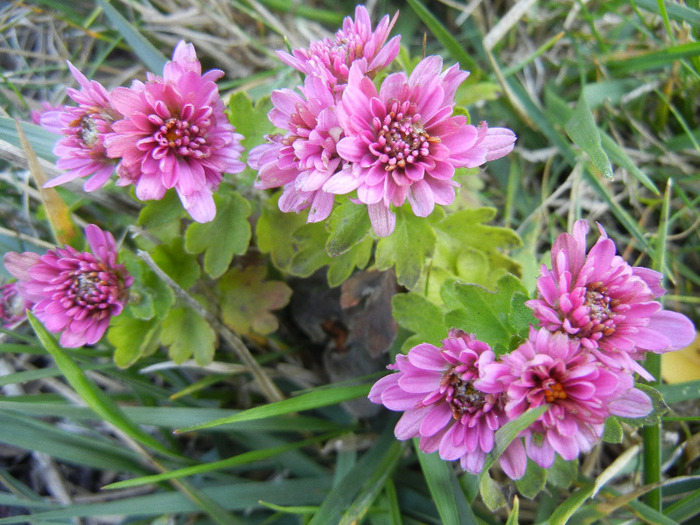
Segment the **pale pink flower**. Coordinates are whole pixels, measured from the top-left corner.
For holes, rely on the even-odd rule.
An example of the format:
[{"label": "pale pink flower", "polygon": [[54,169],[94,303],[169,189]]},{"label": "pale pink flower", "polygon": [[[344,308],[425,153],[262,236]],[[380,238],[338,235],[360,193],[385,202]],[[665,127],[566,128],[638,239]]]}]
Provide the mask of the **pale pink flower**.
[{"label": "pale pink flower", "polygon": [[69,246],[48,251],[43,256],[33,252],[8,252],[4,257],[5,268],[19,280],[17,284],[18,291],[26,300],[35,303],[31,310],[48,330],[55,333],[61,332],[60,343],[65,347],[75,347],[96,343],[103,335],[112,317],[120,314],[127,301],[128,289],[134,281],[123,265],[117,263],[117,251],[113,235],[92,224],[86,227],[85,233],[92,252],[80,252]]},{"label": "pale pink flower", "polygon": [[652,409],[650,398],[634,387],[632,375],[623,371],[614,371],[604,366],[576,340],[564,334],[531,328],[529,339],[512,352],[501,356],[500,362],[487,365],[484,378],[475,385],[485,390],[505,388],[508,400],[504,408],[508,418],[515,419],[529,409],[548,404],[548,410],[541,415],[536,422],[523,431],[527,455],[543,468],[552,466],[557,452],[565,461],[575,459],[580,453],[589,451],[600,440],[606,419],[612,415],[636,418],[647,415]]},{"label": "pale pink flower", "polygon": [[336,152],[336,145],[342,133],[337,119],[334,96],[329,87],[318,76],[308,76],[299,93],[288,89],[274,91],[271,97],[274,107],[268,114],[270,121],[278,128],[287,130],[287,134],[268,137],[268,142],[251,149],[247,163],[259,172],[254,187],[260,189],[283,187],[283,192],[278,202],[279,208],[284,212],[299,212],[310,207],[308,222],[316,222],[326,219],[331,211],[335,198],[333,194],[323,191],[322,186],[341,168],[341,159]]},{"label": "pale pink flower", "polygon": [[398,16],[398,11],[391,20],[385,14],[373,32],[368,10],[362,5],[357,5],[355,12],[355,21],[348,17],[344,19],[342,28],[336,34],[334,39],[326,38],[311,43],[308,49],[294,49],[291,55],[283,51],[277,51],[278,57],[286,64],[307,75],[317,75],[340,91],[347,82],[350,69],[353,63],[363,58],[362,72],[371,76],[391,63],[398,54],[400,47],[400,36],[395,36],[387,44],[386,42]]},{"label": "pale pink flower", "polygon": [[60,121],[60,115],[64,110],[64,105],[55,106],[45,101],[41,101],[42,109],[40,110],[33,110],[30,115],[32,123],[38,125],[51,132],[57,134],[62,134],[63,127]]},{"label": "pale pink flower", "polygon": [[12,329],[26,318],[26,310],[32,307],[32,302],[24,298],[19,292],[17,286],[17,282],[11,282],[0,285],[0,324],[3,328]]},{"label": "pale pink flower", "polygon": [[62,110],[49,110],[39,115],[39,124],[51,131],[59,131],[64,136],[56,144],[53,151],[58,158],[55,166],[69,171],[45,183],[45,187],[53,187],[81,177],[89,177],[84,186],[85,191],[94,191],[100,188],[107,182],[114,171],[117,161],[107,156],[104,143],[105,136],[112,130],[112,124],[121,117],[111,104],[107,90],[97,81],[89,80],[68,61],[70,71],[81,86],[80,90],[67,88],[68,96],[79,106],[64,106]]},{"label": "pale pink flower", "polygon": [[209,222],[217,214],[212,193],[218,189],[224,173],[239,173],[246,167],[239,159],[243,149],[240,143],[243,138],[228,121],[215,81],[224,74],[219,70],[211,70],[203,74],[193,46],[182,41],[174,49],[173,60],[165,64],[163,78],[149,73],[146,82],[134,81],[130,88],[120,87],[112,91],[110,98],[115,108],[123,114],[123,119],[113,124],[113,131],[105,140],[108,156],[121,160],[118,170],[119,185],[135,184],[137,197],[141,200],[161,199],[169,188],[175,189],[184,207],[196,222]]},{"label": "pale pink flower", "polygon": [[420,62],[409,77],[402,73],[392,74],[385,78],[379,91],[356,62],[351,69],[348,83],[338,107],[338,119],[345,135],[337,144],[337,152],[348,163],[344,169],[324,184],[323,191],[344,195],[356,190],[360,202],[367,204],[373,230],[381,237],[391,234],[395,225],[395,216],[389,206],[402,206],[407,198],[416,216],[427,217],[437,204],[447,205],[453,202],[458,184],[453,178],[456,168],[479,166],[488,161],[502,157],[512,150],[516,136],[511,130],[504,128],[489,128],[482,122],[478,127],[468,124],[465,115],[453,115],[454,93],[468,75],[456,65],[444,71],[440,56],[429,56]]},{"label": "pale pink flower", "polygon": [[[389,369],[399,371],[382,378],[370,389],[369,398],[372,402],[385,405],[390,410],[404,412],[395,429],[395,436],[401,441],[418,436],[420,449],[428,453],[437,451],[443,460],[459,460],[465,470],[477,474],[483,469],[486,455],[493,450],[495,432],[508,421],[504,411],[503,387],[494,389],[489,393],[479,389],[478,382],[487,366],[495,361],[495,354],[488,345],[463,332],[452,329],[441,348],[425,343],[412,348],[407,355],[398,354],[394,365],[388,365]],[[509,446],[500,458],[501,466],[510,478],[518,479],[525,473],[526,463],[522,442],[518,439]],[[499,386],[494,380],[488,384]]]},{"label": "pale pink flower", "polygon": [[635,371],[647,379],[652,377],[634,360],[641,360],[647,351],[661,353],[679,349],[688,346],[695,338],[695,329],[691,321],[680,313],[664,310],[656,299],[666,293],[661,284],[664,275],[647,268],[631,266],[616,253],[616,245],[599,226],[601,236],[590,251],[586,254],[586,237],[589,227],[587,220],[579,220],[574,226],[573,235],[565,233],[558,237],[552,248],[552,270],[542,266],[541,275],[537,282],[538,298],[527,302],[542,326],[551,331],[561,331],[576,339],[606,365],[615,368]]}]

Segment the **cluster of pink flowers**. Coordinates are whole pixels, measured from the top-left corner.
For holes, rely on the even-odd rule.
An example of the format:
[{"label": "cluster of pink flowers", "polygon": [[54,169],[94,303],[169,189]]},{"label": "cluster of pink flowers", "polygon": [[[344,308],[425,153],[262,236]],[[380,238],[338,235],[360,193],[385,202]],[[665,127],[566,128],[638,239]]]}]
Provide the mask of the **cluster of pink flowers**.
[{"label": "cluster of pink flowers", "polygon": [[431,55],[422,60],[409,76],[402,72],[389,74],[377,88],[372,78],[392,63],[399,51],[399,37],[386,41],[399,13],[391,19],[386,15],[373,31],[366,7],[361,5],[356,8],[354,21],[347,17],[335,38],[312,43],[309,49],[277,53],[284,62],[306,75],[304,83],[298,90],[278,90],[271,96],[275,108],[269,112],[270,122],[287,133],[268,136],[268,142],[252,149],[247,162],[259,173],[255,185],[259,189],[284,188],[278,204],[283,212],[298,212],[310,208],[308,222],[324,221],[331,212],[336,195],[355,193],[358,202],[367,206],[373,229],[378,236],[387,236],[394,231],[396,217],[391,207],[400,207],[408,200],[414,213],[421,217],[429,216],[436,204],[445,205],[453,202],[458,184],[453,177],[457,168],[478,166],[507,154],[514,148],[515,134],[508,128],[489,128],[484,121],[477,126],[468,124],[466,116],[454,114],[455,92],[468,75],[456,65],[444,70],[441,57]]},{"label": "cluster of pink flowers", "polygon": [[419,437],[421,451],[438,451],[443,460],[460,460],[463,469],[478,474],[483,467],[486,454],[493,450],[495,431],[533,407],[545,405],[549,408],[500,455],[500,465],[509,477],[516,480],[524,475],[528,457],[544,469],[552,466],[556,454],[569,461],[588,451],[600,440],[606,419],[611,416],[637,418],[647,415],[653,409],[649,397],[634,386],[634,372],[646,378],[652,377],[637,363],[648,352],[661,353],[685,348],[695,338],[695,327],[683,314],[664,310],[656,299],[664,293],[661,274],[646,268],[629,266],[616,252],[616,246],[600,228],[601,236],[587,254],[586,247],[587,221],[575,223],[573,235],[561,234],[552,248],[552,269],[542,266],[537,298],[526,302],[539,322],[540,328],[531,327],[528,339],[511,352],[497,357],[488,345],[465,333],[452,330],[440,348],[429,344],[417,345],[406,355],[399,355],[389,369],[398,371],[379,380],[368,395],[371,400],[392,410],[404,412],[394,432],[398,439]]},{"label": "cluster of pink flowers", "polygon": [[[22,304],[23,310],[30,307],[33,314],[44,323],[47,329],[55,333],[61,332],[60,343],[65,347],[75,347],[96,343],[104,334],[112,317],[120,314],[128,300],[128,289],[134,281],[123,265],[117,263],[117,249],[112,235],[91,224],[86,227],[85,234],[92,252],[79,252],[70,246],[47,251],[43,256],[33,252],[8,252],[4,257],[5,268],[19,281],[3,286],[3,305],[9,304],[4,293],[16,304]],[[15,321],[23,319],[20,313],[14,309]]]},{"label": "cluster of pink flowers", "polygon": [[120,87],[109,92],[97,81],[89,80],[69,62],[68,67],[80,85],[80,90],[68,89],[68,95],[77,105],[55,109],[50,107],[35,120],[48,129],[63,135],[54,148],[58,167],[68,171],[46,185],[55,186],[77,178],[89,177],[84,186],[85,191],[93,191],[102,187],[116,170],[118,186],[134,184],[139,200],[161,199],[169,188],[174,188],[186,210],[196,222],[209,222],[215,217],[216,209],[212,195],[218,188],[224,173],[240,173],[246,165],[238,159],[243,151],[242,138],[229,122],[215,82],[224,74],[219,70],[212,70],[203,74],[193,46],[182,41],[175,48],[172,60],[165,65],[162,77],[149,73],[146,82],[134,81],[130,88]]}]

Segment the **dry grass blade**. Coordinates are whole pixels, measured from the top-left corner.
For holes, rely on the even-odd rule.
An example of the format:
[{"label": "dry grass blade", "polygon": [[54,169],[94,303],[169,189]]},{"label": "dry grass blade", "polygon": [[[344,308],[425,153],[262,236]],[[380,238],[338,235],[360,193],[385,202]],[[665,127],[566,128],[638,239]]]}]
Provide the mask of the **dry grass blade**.
[{"label": "dry grass blade", "polygon": [[50,223],[56,240],[60,245],[76,243],[79,238],[78,232],[73,223],[69,209],[54,188],[44,188],[43,186],[48,180],[35,153],[34,152],[18,120],[16,121],[17,132],[24,150],[30,171],[38,187]]}]

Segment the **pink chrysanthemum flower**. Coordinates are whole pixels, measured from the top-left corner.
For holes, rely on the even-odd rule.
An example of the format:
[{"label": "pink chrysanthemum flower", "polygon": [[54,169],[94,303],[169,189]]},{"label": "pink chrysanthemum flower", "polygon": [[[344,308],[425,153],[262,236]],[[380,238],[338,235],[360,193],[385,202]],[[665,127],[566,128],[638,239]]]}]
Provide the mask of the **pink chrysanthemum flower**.
[{"label": "pink chrysanthemum flower", "polygon": [[329,193],[344,194],[357,190],[358,199],[367,206],[374,231],[380,236],[388,236],[395,227],[395,215],[390,210],[391,205],[402,206],[407,198],[415,214],[424,218],[433,211],[435,204],[446,205],[454,201],[456,183],[453,179],[456,168],[477,166],[505,155],[513,149],[515,134],[507,128],[488,128],[485,122],[478,126],[468,125],[465,115],[453,115],[454,93],[468,75],[456,65],[444,71],[440,56],[430,56],[420,62],[408,78],[403,72],[388,75],[378,90],[357,64],[352,66],[348,83],[338,108],[338,119],[345,135],[337,144],[338,154],[350,164],[322,187]]},{"label": "pink chrysanthemum flower", "polygon": [[310,207],[308,222],[316,222],[326,219],[331,211],[335,196],[322,190],[323,184],[340,169],[341,160],[335,148],[342,132],[336,116],[334,96],[329,87],[317,76],[308,76],[300,93],[287,89],[274,91],[271,97],[274,107],[268,114],[270,121],[278,128],[288,130],[287,134],[268,137],[269,142],[253,148],[249,153],[248,164],[259,173],[254,188],[263,189],[284,187],[278,205],[282,212],[299,212]]},{"label": "pink chrysanthemum flower", "polygon": [[38,125],[51,132],[60,135],[62,132],[63,127],[60,121],[60,115],[64,110],[64,106],[55,106],[45,101],[41,101],[42,109],[40,110],[33,110],[30,115],[32,123]]},{"label": "pink chrysanthemum flower", "polygon": [[70,71],[81,86],[80,90],[67,88],[68,96],[77,103],[78,107],[64,106],[62,111],[47,111],[39,117],[39,123],[51,132],[59,129],[63,137],[56,144],[53,151],[58,158],[57,167],[68,171],[44,184],[49,188],[82,177],[89,177],[84,186],[85,191],[94,191],[100,188],[107,182],[114,171],[117,161],[107,156],[104,143],[105,136],[112,131],[112,124],[122,116],[111,105],[108,92],[99,82],[88,79],[68,61]]},{"label": "pink chrysanthemum flower", "polygon": [[696,336],[692,321],[680,313],[664,310],[656,299],[666,292],[661,285],[663,275],[650,269],[631,266],[616,254],[616,246],[600,226],[601,237],[586,255],[586,237],[589,226],[587,221],[581,220],[574,225],[573,235],[565,233],[558,237],[552,248],[552,270],[547,269],[543,264],[537,285],[539,298],[526,302],[542,325],[551,331],[561,331],[576,339],[606,365],[615,368],[635,371],[647,379],[652,377],[635,360],[641,360],[647,351],[659,353],[680,349],[690,344]]},{"label": "pink chrysanthemum flower", "polygon": [[17,282],[11,282],[0,285],[0,324],[3,328],[12,329],[26,318],[26,310],[32,307],[32,302],[24,298],[19,292],[17,288]]},{"label": "pink chrysanthemum flower", "polygon": [[193,46],[180,40],[174,51],[173,60],[165,64],[163,78],[149,74],[146,83],[135,81],[130,88],[116,88],[110,95],[114,107],[123,114],[123,119],[113,124],[113,131],[105,140],[108,156],[121,159],[118,171],[120,185],[135,184],[136,196],[141,200],[161,199],[167,190],[174,187],[184,207],[196,222],[209,222],[215,217],[216,211],[212,194],[218,189],[224,173],[239,173],[246,167],[239,159],[243,149],[240,143],[243,138],[228,121],[215,81],[224,74],[219,70],[211,70],[203,74]]},{"label": "pink chrysanthemum flower", "polygon": [[31,310],[45,325],[48,330],[56,333],[61,332],[60,343],[65,347],[76,347],[95,343],[103,336],[111,317],[120,314],[128,298],[127,288],[134,282],[123,265],[117,263],[117,252],[115,242],[111,233],[103,231],[93,224],[87,226],[85,232],[92,253],[80,252],[69,246],[52,250],[41,256],[33,252],[8,252],[4,258],[5,267],[18,281],[18,290],[26,299],[35,303]]},{"label": "pink chrysanthemum flower", "polygon": [[612,415],[634,418],[643,417],[651,411],[651,402],[647,395],[635,388],[631,374],[606,368],[589,352],[579,345],[579,341],[561,333],[552,333],[544,329],[536,330],[532,327],[529,339],[512,352],[502,356],[500,362],[487,365],[485,378],[476,385],[488,391],[494,388],[505,388],[508,399],[505,408],[507,417],[515,419],[529,409],[547,404],[549,408],[538,420],[523,432],[527,455],[543,468],[552,466],[556,452],[565,460],[575,459],[580,453],[589,451],[601,437],[606,419]]},{"label": "pink chrysanthemum flower", "polygon": [[342,29],[337,32],[334,39],[327,38],[311,43],[308,49],[294,49],[291,55],[283,51],[277,51],[278,57],[286,64],[307,75],[317,75],[340,91],[347,82],[351,65],[363,58],[362,72],[371,76],[391,63],[398,54],[400,47],[400,36],[395,36],[386,44],[388,36],[396,21],[398,11],[390,21],[388,14],[384,16],[373,32],[368,10],[362,5],[357,5],[355,12],[355,21],[348,17],[344,19]]},{"label": "pink chrysanthemum flower", "polygon": [[[441,458],[447,460],[459,460],[463,469],[476,474],[483,469],[486,455],[494,448],[494,432],[508,421],[503,410],[504,401],[503,390],[486,393],[478,388],[477,381],[483,377],[483,372],[495,359],[495,355],[488,345],[463,332],[452,329],[440,348],[425,343],[412,348],[407,355],[397,355],[395,364],[387,367],[398,372],[381,378],[371,389],[368,397],[372,402],[385,405],[389,410],[404,411],[395,429],[396,438],[403,440],[418,436],[420,449],[427,453],[438,451]],[[526,459],[521,440],[515,440],[500,458],[501,466],[509,477],[517,480],[525,473]]]}]

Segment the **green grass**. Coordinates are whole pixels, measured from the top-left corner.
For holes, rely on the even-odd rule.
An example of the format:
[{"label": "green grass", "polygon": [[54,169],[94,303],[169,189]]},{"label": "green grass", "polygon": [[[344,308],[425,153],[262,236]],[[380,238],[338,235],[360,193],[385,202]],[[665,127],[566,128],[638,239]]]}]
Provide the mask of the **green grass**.
[{"label": "green grass", "polygon": [[[171,305],[188,306],[216,329],[216,352],[212,363],[175,363],[163,345],[146,343],[131,353],[134,363],[124,370],[113,363],[113,339],[104,338],[94,349],[66,350],[34,319],[11,331],[0,331],[0,441],[7,450],[0,459],[0,523],[98,523],[112,515],[117,523],[371,524],[464,523],[694,523],[700,511],[700,470],[693,443],[698,433],[698,384],[657,385],[671,408],[661,422],[638,430],[622,425],[618,435],[572,465],[559,460],[546,474],[535,469],[517,486],[495,468],[478,478],[392,438],[396,414],[361,415],[353,401],[362,398],[379,375],[366,369],[353,380],[330,382],[319,347],[295,327],[290,309],[275,312],[281,329],[258,334],[234,334],[221,317],[236,309],[221,300],[218,279],[230,262],[264,267],[261,283],[293,282],[330,263],[337,285],[372,255],[382,268],[396,265],[401,283],[421,292],[432,289],[421,263],[441,257],[440,216],[431,217],[431,225],[403,223],[406,237],[421,234],[421,253],[382,241],[376,251],[351,216],[334,216],[344,230],[331,238],[323,225],[305,226],[299,217],[277,218],[253,189],[231,179],[224,185],[251,201],[251,215],[235,219],[254,225],[246,234],[252,246],[212,265],[176,240],[198,235],[168,201],[141,208],[125,188],[110,187],[100,194],[82,194],[78,183],[57,190],[76,226],[91,222],[109,226],[150,288],[138,291],[149,301],[130,325],[144,327],[127,344],[139,344],[156,331]],[[700,297],[700,14],[697,0],[680,3],[658,0],[484,2],[467,18],[449,2],[393,2],[376,1],[373,20],[400,7],[401,64],[414,65],[424,50],[473,72],[457,96],[469,101],[470,122],[510,127],[519,135],[515,151],[475,175],[461,175],[460,207],[495,207],[494,226],[508,226],[520,235],[522,246],[500,249],[496,266],[535,273],[557,235],[583,216],[602,224],[628,262],[662,271],[669,294],[664,305],[700,321],[695,307]],[[253,120],[266,114],[273,89],[294,88],[300,78],[279,63],[273,50],[307,45],[310,35],[332,34],[355,3],[318,0],[297,4],[273,1],[214,2],[101,0],[82,4],[43,0],[0,7],[0,217],[1,251],[40,251],[53,239],[45,206],[33,184],[14,119],[25,121],[42,102],[66,103],[65,86],[76,86],[63,62],[67,59],[110,89],[160,69],[180,37],[193,42],[205,68],[224,69],[224,97]],[[51,165],[54,136],[35,125],[23,124],[24,133],[39,161]],[[394,353],[415,328],[400,301],[396,316],[401,326]],[[167,257],[173,252],[196,263],[191,283]],[[410,277],[393,258],[403,249],[413,265]],[[41,457],[53,465],[51,477],[38,470]],[[222,256],[216,243],[203,245],[209,257]],[[324,280],[311,291],[318,300],[329,288]],[[313,249],[342,246],[334,258]],[[270,126],[248,122],[251,135]],[[425,316],[445,313],[432,303]],[[0,264],[0,278],[10,277]]]}]

